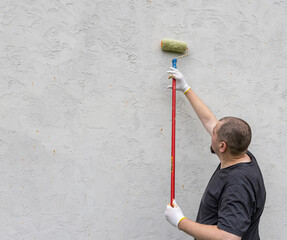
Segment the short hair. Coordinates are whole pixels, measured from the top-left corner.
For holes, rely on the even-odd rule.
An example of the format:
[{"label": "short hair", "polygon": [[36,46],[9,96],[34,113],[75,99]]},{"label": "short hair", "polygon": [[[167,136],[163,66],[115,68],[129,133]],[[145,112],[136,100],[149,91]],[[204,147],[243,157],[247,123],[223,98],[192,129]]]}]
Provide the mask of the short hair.
[{"label": "short hair", "polygon": [[251,141],[252,134],[251,129],[247,122],[239,118],[233,117],[225,117],[219,120],[223,123],[220,127],[217,132],[217,137],[219,141],[224,141],[227,145],[227,150],[233,155],[238,155],[244,152],[246,152]]}]

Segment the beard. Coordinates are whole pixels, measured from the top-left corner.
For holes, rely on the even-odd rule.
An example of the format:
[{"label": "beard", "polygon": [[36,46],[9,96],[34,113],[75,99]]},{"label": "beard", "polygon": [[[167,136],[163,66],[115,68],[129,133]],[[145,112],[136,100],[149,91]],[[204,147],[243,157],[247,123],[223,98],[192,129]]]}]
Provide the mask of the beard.
[{"label": "beard", "polygon": [[213,146],[210,146],[210,150],[212,154],[215,154],[215,152],[212,147]]}]

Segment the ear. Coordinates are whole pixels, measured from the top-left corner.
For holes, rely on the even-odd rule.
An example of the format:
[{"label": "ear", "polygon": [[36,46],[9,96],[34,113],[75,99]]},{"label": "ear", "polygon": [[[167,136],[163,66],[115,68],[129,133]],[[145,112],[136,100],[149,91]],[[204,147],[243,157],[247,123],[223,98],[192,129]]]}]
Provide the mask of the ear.
[{"label": "ear", "polygon": [[227,144],[224,142],[220,142],[219,150],[222,154],[223,153],[225,152],[227,148]]}]

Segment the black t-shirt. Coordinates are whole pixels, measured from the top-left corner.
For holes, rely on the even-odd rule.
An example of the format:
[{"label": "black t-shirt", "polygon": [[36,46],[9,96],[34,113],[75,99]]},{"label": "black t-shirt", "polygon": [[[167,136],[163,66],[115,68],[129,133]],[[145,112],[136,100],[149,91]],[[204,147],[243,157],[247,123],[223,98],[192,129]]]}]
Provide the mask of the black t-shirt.
[{"label": "black t-shirt", "polygon": [[260,240],[258,228],[260,218],[263,211],[266,197],[266,193],[263,178],[255,157],[249,152],[247,152],[252,162],[244,163],[239,163],[223,169],[220,169],[220,164],[212,176],[204,193],[201,202],[196,221],[199,223],[211,225],[217,225],[218,228],[241,237],[242,237],[242,240]]}]

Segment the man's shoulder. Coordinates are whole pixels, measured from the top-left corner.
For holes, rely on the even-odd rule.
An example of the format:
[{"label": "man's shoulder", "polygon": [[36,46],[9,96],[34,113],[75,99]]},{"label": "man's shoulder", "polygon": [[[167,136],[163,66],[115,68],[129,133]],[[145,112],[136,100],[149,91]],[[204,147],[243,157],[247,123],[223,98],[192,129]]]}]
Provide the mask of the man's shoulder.
[{"label": "man's shoulder", "polygon": [[249,156],[251,160],[250,162],[240,163],[235,166],[230,173],[228,177],[227,184],[230,185],[234,185],[232,184],[238,185],[242,185],[246,186],[248,185],[252,186],[255,182],[261,181],[262,177],[262,175],[256,159],[253,154],[249,151],[247,151],[247,155]]}]

